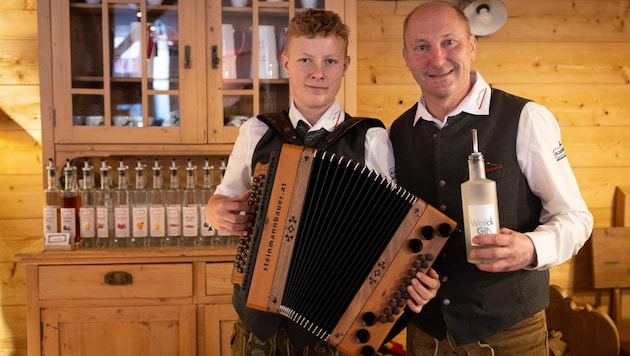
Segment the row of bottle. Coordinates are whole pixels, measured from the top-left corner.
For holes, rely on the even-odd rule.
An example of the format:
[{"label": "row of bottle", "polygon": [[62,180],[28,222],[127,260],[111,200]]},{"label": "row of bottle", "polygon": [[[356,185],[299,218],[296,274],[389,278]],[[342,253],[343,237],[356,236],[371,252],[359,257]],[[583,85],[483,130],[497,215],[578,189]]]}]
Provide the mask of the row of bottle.
[{"label": "row of bottle", "polygon": [[[173,159],[170,169],[170,181],[168,186],[163,186],[162,169],[157,159],[152,169],[152,181],[150,186],[145,174],[145,166],[138,160],[135,170],[135,187],[130,190],[128,168],[121,159],[118,169],[118,186],[112,187],[111,169],[105,160],[101,161],[100,174],[100,187],[95,186],[95,172],[89,161],[85,161],[82,170],[83,178],[79,186],[77,169],[67,160],[63,169],[63,188],[58,187],[55,163],[50,158],[48,168],[48,185],[45,190],[44,223],[44,233],[69,233],[70,240],[84,248],[101,247],[127,247],[226,244],[233,242],[233,237],[221,234],[210,228],[205,220],[205,206],[213,192],[214,168],[206,159],[203,168],[203,184],[198,188],[196,181],[196,168],[190,159],[187,161],[185,186],[181,189],[176,161]],[[226,167],[222,159],[222,173]]]}]

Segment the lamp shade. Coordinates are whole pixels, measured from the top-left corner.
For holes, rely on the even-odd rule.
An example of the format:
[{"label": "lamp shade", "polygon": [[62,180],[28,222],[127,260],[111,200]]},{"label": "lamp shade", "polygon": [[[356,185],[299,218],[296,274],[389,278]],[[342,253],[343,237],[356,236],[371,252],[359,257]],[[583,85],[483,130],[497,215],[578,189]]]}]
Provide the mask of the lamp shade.
[{"label": "lamp shade", "polygon": [[477,36],[484,36],[489,35],[499,30],[505,23],[508,17],[507,7],[499,0],[477,0],[472,2],[464,8],[464,12],[470,23],[472,33]]}]

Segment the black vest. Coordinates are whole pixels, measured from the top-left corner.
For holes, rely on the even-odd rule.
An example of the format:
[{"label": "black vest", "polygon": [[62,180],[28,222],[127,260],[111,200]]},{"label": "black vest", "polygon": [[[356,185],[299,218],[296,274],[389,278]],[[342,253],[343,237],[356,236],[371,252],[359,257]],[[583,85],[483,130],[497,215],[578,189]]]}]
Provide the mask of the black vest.
[{"label": "black vest", "polygon": [[478,129],[479,149],[485,156],[487,178],[496,181],[498,198],[500,226],[523,232],[532,231],[538,224],[541,211],[541,201],[531,191],[519,167],[516,154],[516,138],[520,114],[527,100],[493,88],[489,115],[476,115],[461,113],[454,117],[449,117],[448,125],[440,130],[434,123],[421,119],[413,126],[417,104],[402,115],[393,123],[390,132],[396,160],[396,171],[398,183],[457,221],[459,229],[452,235],[434,267],[442,277],[447,278],[439,290],[438,297],[433,299],[414,320],[419,327],[439,339],[445,338],[446,327],[451,331],[457,343],[461,345],[488,337],[544,309],[548,304],[549,271],[530,271],[522,270],[506,273],[489,273],[481,271],[474,265],[467,262],[463,229],[460,185],[468,179],[467,157],[472,150],[472,140],[471,129]]},{"label": "black vest", "polygon": [[[267,313],[248,308],[245,300],[239,297],[240,293],[240,285],[234,285],[234,291],[232,301],[235,309],[240,318],[248,328],[252,332],[261,340],[265,340],[272,336],[278,326],[283,325],[292,343],[300,349],[308,345],[313,345],[320,340],[311,333],[294,323],[289,319],[276,314]],[[317,149],[332,152],[362,164],[365,164],[365,137],[369,128],[376,127],[384,128],[383,124],[379,119],[361,118],[353,118],[345,113],[345,120],[334,131],[330,133],[318,144]],[[252,168],[259,162],[264,163],[268,162],[270,153],[274,151],[280,151],[282,144],[287,143],[298,145],[303,145],[294,130],[288,116],[288,112],[284,111],[277,113],[258,115],[259,119],[269,126],[269,130],[265,133],[254,150]]]}]

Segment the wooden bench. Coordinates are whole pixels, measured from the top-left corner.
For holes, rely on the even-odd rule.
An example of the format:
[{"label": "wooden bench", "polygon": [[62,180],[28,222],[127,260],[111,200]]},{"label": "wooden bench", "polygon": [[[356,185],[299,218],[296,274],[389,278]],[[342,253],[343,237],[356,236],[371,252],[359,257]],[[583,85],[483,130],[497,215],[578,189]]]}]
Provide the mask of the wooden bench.
[{"label": "wooden bench", "polygon": [[549,333],[549,343],[550,355],[555,356],[567,355],[576,356],[619,356],[620,341],[617,329],[611,318],[605,313],[594,308],[590,305],[578,306],[566,293],[560,286],[550,285],[550,305],[545,309]]},{"label": "wooden bench", "polygon": [[622,354],[630,354],[630,318],[624,318],[622,310],[622,289],[630,288],[630,227],[610,227],[608,228],[595,228],[591,236],[592,248],[593,278],[595,289],[607,289],[611,290],[610,304],[610,314],[620,333]]}]

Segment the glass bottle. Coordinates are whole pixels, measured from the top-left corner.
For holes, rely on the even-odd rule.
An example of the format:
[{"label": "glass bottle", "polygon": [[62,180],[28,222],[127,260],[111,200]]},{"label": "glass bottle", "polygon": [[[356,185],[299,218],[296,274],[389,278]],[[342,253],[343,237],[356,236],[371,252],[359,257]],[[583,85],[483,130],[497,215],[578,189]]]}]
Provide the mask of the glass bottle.
[{"label": "glass bottle", "polygon": [[486,178],[485,171],[485,163],[483,155],[478,149],[477,129],[472,129],[473,143],[473,151],[468,157],[469,180],[461,184],[461,189],[463,216],[466,241],[467,257],[469,263],[477,263],[486,261],[488,260],[474,259],[470,258],[470,251],[477,248],[490,247],[485,245],[479,245],[472,242],[472,237],[482,234],[494,234],[499,232],[499,221],[496,185],[495,181]]},{"label": "glass bottle", "polygon": [[60,212],[62,192],[57,183],[57,172],[53,159],[49,158],[47,169],[47,187],[44,191],[45,198],[43,212],[44,222],[43,220],[44,234],[60,232]]},{"label": "glass bottle", "polygon": [[199,205],[197,197],[196,176],[196,168],[188,158],[186,170],[186,182],[185,189],[183,190],[182,213],[182,245],[193,245],[198,243],[197,239],[199,228]]},{"label": "glass bottle", "polygon": [[149,200],[150,204],[149,213],[149,239],[146,245],[151,246],[158,246],[162,244],[162,240],[166,237],[166,210],[165,206],[166,196],[165,191],[162,186],[162,182],[161,167],[157,158],[153,167],[152,189],[149,192]]},{"label": "glass bottle", "polygon": [[203,182],[202,187],[198,189],[199,215],[200,226],[199,227],[199,244],[210,244],[214,243],[213,239],[216,235],[216,231],[210,227],[205,218],[205,210],[208,202],[214,191],[214,166],[210,165],[208,160],[206,157],[203,168]]},{"label": "glass bottle", "polygon": [[100,183],[100,188],[96,190],[95,198],[96,210],[96,247],[101,248],[106,248],[110,246],[110,242],[113,238],[115,233],[115,222],[113,196],[111,186],[111,182],[110,169],[107,165],[106,160],[101,160],[100,174],[101,178]]},{"label": "glass bottle", "polygon": [[139,158],[135,170],[136,174],[135,179],[135,189],[131,190],[132,223],[130,246],[135,247],[143,246],[148,237],[149,211],[149,198],[148,191],[145,184],[144,168]]},{"label": "glass bottle", "polygon": [[[238,237],[218,230],[216,232],[216,242],[219,244],[230,244],[236,241],[238,241]],[[222,181],[226,172],[227,168],[226,162],[224,158],[220,158],[220,180]]]},{"label": "glass bottle", "polygon": [[180,241],[182,234],[182,202],[183,200],[178,173],[178,167],[174,158],[170,167],[170,180],[169,187],[166,194],[167,196],[166,200],[167,220],[167,235],[163,243],[164,246],[168,246],[177,245]]},{"label": "glass bottle", "polygon": [[117,188],[112,191],[113,195],[115,222],[115,233],[111,245],[114,247],[127,247],[131,235],[130,230],[130,217],[131,213],[130,196],[128,185],[128,175],[127,168],[122,160],[120,160],[118,170],[118,183]]},{"label": "glass bottle", "polygon": [[85,248],[90,248],[94,247],[94,242],[96,235],[96,213],[94,181],[93,169],[86,159],[82,168],[83,175],[82,186],[80,190],[81,204],[79,212],[81,246]]},{"label": "glass bottle", "polygon": [[62,232],[69,233],[70,239],[74,244],[80,243],[79,211],[80,207],[80,198],[78,190],[76,188],[76,175],[75,170],[71,165],[69,160],[66,160],[66,164],[64,168],[64,187],[62,195],[62,206],[60,209]]}]

